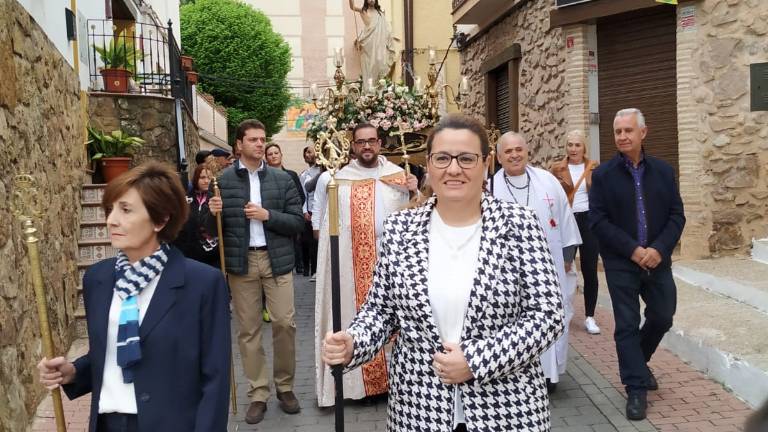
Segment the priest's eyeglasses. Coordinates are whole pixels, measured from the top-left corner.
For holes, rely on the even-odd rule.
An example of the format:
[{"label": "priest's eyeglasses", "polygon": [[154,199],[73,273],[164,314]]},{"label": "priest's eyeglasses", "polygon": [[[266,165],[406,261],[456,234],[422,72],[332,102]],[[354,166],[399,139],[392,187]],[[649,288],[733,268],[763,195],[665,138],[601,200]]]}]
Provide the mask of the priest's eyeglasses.
[{"label": "priest's eyeglasses", "polygon": [[453,155],[443,152],[429,154],[429,159],[433,166],[440,169],[444,169],[449,167],[455,158],[460,168],[467,169],[475,168],[480,158],[480,154],[470,153],[461,153],[457,155]]},{"label": "priest's eyeglasses", "polygon": [[378,143],[379,139],[377,138],[370,138],[368,139],[358,139],[354,141],[354,144],[362,147],[366,145],[366,144],[370,146],[371,147],[375,146]]}]

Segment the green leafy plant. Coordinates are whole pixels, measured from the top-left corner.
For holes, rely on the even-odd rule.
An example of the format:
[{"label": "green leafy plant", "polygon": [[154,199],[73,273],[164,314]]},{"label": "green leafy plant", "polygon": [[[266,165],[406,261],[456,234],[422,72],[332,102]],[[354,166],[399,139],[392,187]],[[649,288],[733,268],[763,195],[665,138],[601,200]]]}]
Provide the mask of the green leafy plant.
[{"label": "green leafy plant", "polygon": [[145,141],[138,137],[132,136],[120,130],[115,130],[109,133],[105,133],[88,126],[88,133],[89,137],[88,146],[92,160],[99,160],[106,157],[131,157],[135,151],[142,147]]},{"label": "green leafy plant", "polygon": [[100,56],[101,61],[104,63],[105,68],[124,69],[131,71],[135,74],[136,70],[136,62],[143,59],[145,55],[141,50],[136,48],[133,37],[126,37],[119,33],[106,45],[102,46],[93,45],[93,47]]},{"label": "green leafy plant", "polygon": [[233,135],[241,119],[256,118],[263,122],[269,136],[279,132],[291,99],[288,89],[287,75],[291,69],[291,50],[284,38],[274,30],[268,17],[245,2],[237,0],[196,0],[182,5],[180,9],[180,30],[184,53],[195,58],[195,69],[201,74],[198,88],[214,96],[215,100],[227,108],[229,132]]}]

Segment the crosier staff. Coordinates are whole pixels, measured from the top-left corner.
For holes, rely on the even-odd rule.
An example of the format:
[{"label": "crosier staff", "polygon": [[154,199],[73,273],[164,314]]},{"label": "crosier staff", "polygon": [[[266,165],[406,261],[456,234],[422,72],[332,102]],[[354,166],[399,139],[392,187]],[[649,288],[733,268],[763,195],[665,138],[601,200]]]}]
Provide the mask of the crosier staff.
[{"label": "crosier staff", "polygon": [[[344,132],[340,132],[335,129],[335,119],[331,118],[328,125],[328,132],[319,133],[315,147],[319,164],[323,165],[328,171],[330,175],[330,180],[327,187],[328,200],[329,233],[331,256],[332,327],[334,333],[341,331],[340,281],[339,252],[339,228],[338,185],[335,178],[336,172],[342,167],[347,160],[350,143]],[[336,365],[331,367],[335,385],[335,432],[344,432],[343,381],[343,365]]]},{"label": "crosier staff", "polygon": [[[30,263],[31,277],[33,284],[36,301],[44,354],[47,359],[55,358],[54,348],[48,316],[48,307],[40,264],[37,231],[32,220],[42,214],[36,209],[37,190],[34,183],[34,178],[29,175],[17,175],[15,179],[15,188],[13,205],[15,215],[21,220]],[[57,432],[66,432],[66,425],[60,388],[50,390],[53,401],[54,412]]]},{"label": "crosier staff", "polygon": [[[223,212],[216,212],[216,221],[220,263],[220,269],[226,280],[227,274],[225,262],[224,241],[221,214]],[[230,349],[230,371],[231,407],[233,415],[237,415],[237,395],[236,397],[237,388],[235,379],[233,354]],[[214,161],[207,163],[208,168],[211,172],[214,196],[220,198],[221,194],[218,184],[218,175],[221,167]]]}]

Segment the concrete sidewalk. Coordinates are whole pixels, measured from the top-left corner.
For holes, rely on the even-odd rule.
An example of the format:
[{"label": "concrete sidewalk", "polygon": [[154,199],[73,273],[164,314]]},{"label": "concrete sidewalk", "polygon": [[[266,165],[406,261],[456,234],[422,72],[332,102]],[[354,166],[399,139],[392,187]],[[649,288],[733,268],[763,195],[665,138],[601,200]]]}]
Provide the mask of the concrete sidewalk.
[{"label": "concrete sidewalk", "polygon": [[[610,309],[599,306],[596,315],[602,330],[602,335],[588,335],[583,328],[583,299],[577,294],[574,303],[576,314],[571,324],[571,356],[567,371],[551,400],[553,432],[662,431],[690,431],[717,432],[738,431],[751,410],[717,383],[691,368],[666,350],[660,349],[652,362],[660,387],[659,391],[651,393],[648,421],[630,422],[624,418],[624,392],[619,380],[615,349],[612,338],[613,324]],[[243,420],[248,404],[246,395],[247,389],[237,346],[233,344],[238,388],[238,415],[230,418],[228,431],[321,432],[333,432],[334,410],[317,408],[315,400],[314,371],[314,284],[304,277],[296,276],[295,281],[297,332],[297,373],[294,390],[302,405],[301,414],[287,415],[278,408],[275,398],[270,399],[264,421],[257,425],[247,425]],[[345,407],[345,428],[347,432],[384,431],[386,422],[386,400],[382,400],[369,407],[350,401]],[[73,402],[64,400],[69,432],[86,432],[90,398],[85,397]],[[55,431],[49,397],[40,407],[32,431]],[[267,324],[264,339],[269,358],[271,358],[271,332]]]}]

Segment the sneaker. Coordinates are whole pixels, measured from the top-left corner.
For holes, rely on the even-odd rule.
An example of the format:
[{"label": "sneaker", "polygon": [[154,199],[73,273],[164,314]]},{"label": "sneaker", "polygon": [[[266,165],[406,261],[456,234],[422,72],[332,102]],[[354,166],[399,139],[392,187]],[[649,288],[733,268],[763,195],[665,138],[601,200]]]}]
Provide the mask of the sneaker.
[{"label": "sneaker", "polygon": [[315,282],[316,280],[316,275],[314,274],[310,277],[309,281],[311,282]]},{"label": "sneaker", "polygon": [[588,333],[593,335],[600,334],[600,329],[596,323],[595,319],[592,317],[587,317],[585,321],[585,326],[586,330]]},{"label": "sneaker", "polygon": [[269,311],[265,308],[264,310],[263,308],[262,315],[263,321],[268,323],[271,322]]}]

